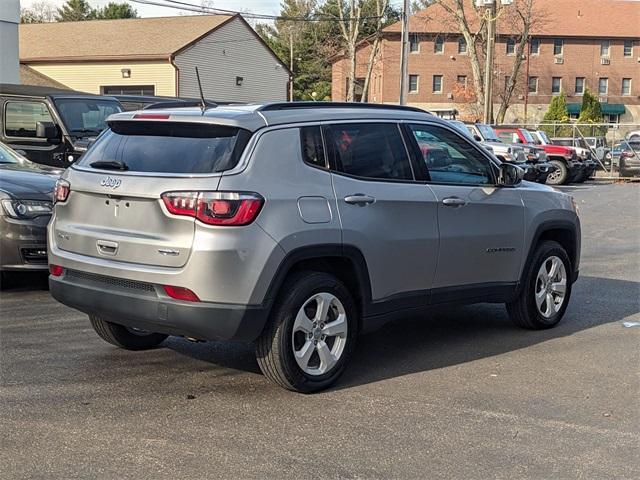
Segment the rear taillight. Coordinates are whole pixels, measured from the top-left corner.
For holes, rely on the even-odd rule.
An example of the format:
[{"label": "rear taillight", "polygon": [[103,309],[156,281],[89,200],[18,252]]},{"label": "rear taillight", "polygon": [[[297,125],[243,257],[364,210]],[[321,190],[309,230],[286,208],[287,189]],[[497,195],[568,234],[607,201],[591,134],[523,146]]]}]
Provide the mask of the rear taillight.
[{"label": "rear taillight", "polygon": [[193,302],[200,302],[199,298],[194,292],[187,288],[167,285],[164,285],[163,287],[168,296],[174,299]]},{"label": "rear taillight", "polygon": [[49,269],[50,275],[54,277],[58,277],[62,276],[64,272],[64,268],[61,266],[53,264],[49,264]]},{"label": "rear taillight", "polygon": [[66,201],[69,195],[70,191],[70,183],[67,181],[62,179],[58,179],[55,185],[54,196],[54,203],[62,202]]},{"label": "rear taillight", "polygon": [[208,225],[235,226],[247,225],[254,221],[265,201],[260,195],[253,193],[223,192],[169,192],[162,195],[162,199],[169,213],[176,215],[191,216]]}]

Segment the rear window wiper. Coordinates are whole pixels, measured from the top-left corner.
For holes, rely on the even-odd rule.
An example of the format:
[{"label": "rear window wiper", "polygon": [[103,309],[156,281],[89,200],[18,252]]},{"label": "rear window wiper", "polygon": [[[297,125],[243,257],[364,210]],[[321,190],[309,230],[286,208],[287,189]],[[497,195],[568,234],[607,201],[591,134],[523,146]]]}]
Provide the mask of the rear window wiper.
[{"label": "rear window wiper", "polygon": [[122,161],[112,160],[106,161],[96,161],[89,164],[92,168],[112,170],[118,170],[125,171],[129,169],[128,165]]}]

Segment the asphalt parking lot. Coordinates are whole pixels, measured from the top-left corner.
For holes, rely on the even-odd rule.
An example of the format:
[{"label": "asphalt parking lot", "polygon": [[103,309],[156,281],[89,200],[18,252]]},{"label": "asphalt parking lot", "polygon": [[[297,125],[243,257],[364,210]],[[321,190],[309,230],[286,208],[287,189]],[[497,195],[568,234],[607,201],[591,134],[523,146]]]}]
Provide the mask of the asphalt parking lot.
[{"label": "asphalt parking lot", "polygon": [[0,478],[431,478],[640,478],[640,326],[624,326],[640,320],[640,185],[592,184],[568,188],[580,205],[583,233],[581,277],[575,287],[567,314],[561,325],[551,331],[529,332],[512,327],[502,306],[484,305],[434,310],[430,316],[393,323],[360,340],[354,360],[334,389],[310,396],[289,393],[268,382],[260,373],[250,346],[192,342],[172,337],[163,348],[145,352],[125,352],[108,345],[93,333],[85,316],[50,299],[44,277],[19,277],[15,287],[0,293]]}]

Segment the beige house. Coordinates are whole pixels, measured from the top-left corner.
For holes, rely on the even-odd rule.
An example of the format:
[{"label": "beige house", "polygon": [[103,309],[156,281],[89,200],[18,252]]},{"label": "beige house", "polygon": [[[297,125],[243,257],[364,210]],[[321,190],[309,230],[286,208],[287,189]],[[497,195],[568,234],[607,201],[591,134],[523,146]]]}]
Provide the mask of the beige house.
[{"label": "beige house", "polygon": [[192,97],[199,96],[195,70],[196,65],[199,71],[205,97],[221,101],[273,101],[286,100],[289,70],[240,15],[198,15],[134,19],[86,21],[20,25],[20,64],[71,89],[98,94],[154,95]]}]

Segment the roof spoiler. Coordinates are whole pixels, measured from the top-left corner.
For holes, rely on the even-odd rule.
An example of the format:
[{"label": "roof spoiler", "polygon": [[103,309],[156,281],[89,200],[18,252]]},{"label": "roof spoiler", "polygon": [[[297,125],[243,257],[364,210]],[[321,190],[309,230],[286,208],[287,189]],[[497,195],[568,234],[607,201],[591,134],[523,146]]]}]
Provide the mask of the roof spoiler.
[{"label": "roof spoiler", "polygon": [[[147,105],[142,110],[165,109],[187,107],[201,107],[203,106],[203,102],[199,100],[195,101],[172,101],[160,102]],[[219,104],[209,101],[205,101],[204,106],[207,108],[216,108]]]}]

